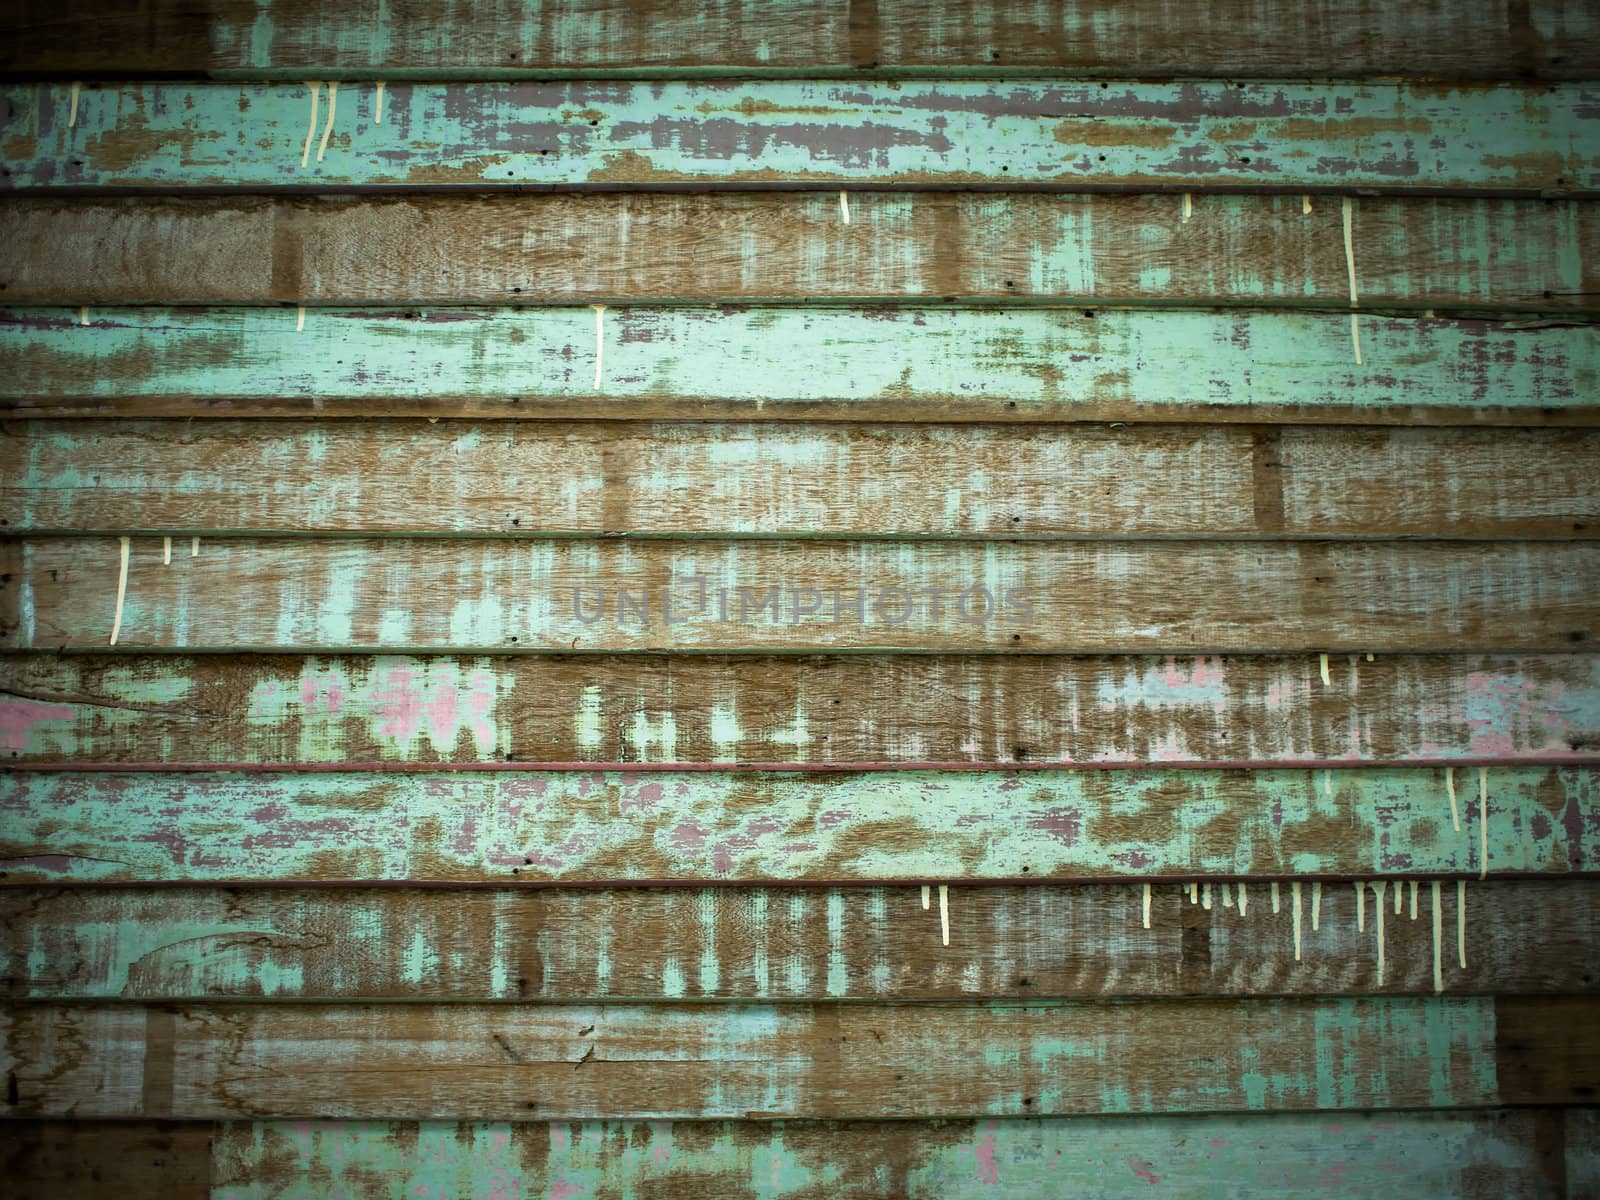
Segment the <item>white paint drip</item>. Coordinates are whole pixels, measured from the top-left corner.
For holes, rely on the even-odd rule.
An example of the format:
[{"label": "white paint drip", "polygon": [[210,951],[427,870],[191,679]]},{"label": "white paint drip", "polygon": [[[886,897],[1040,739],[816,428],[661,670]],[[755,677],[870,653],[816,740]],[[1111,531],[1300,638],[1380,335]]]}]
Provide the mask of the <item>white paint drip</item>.
[{"label": "white paint drip", "polygon": [[328,146],[334,122],[336,107],[337,81],[329,81],[327,85],[328,91],[328,109],[326,123],[320,141],[317,154],[317,162],[322,162]]},{"label": "white paint drip", "polygon": [[1397,880],[1392,882],[1393,889],[1393,911],[1396,916],[1401,915],[1403,902],[1401,882]]},{"label": "white paint drip", "polygon": [[1333,797],[1333,778],[1331,769],[1325,769],[1323,778],[1324,788],[1324,795],[1327,797]]},{"label": "white paint drip", "polygon": [[306,311],[304,306],[297,306],[296,332],[302,332],[304,328]]},{"label": "white paint drip", "polygon": [[926,911],[930,908],[931,893],[931,889],[929,885],[921,885],[921,908]]},{"label": "white paint drip", "polygon": [[1419,882],[1412,879],[1409,883],[1409,912],[1410,920],[1417,921],[1419,914],[1418,898],[1419,894]]},{"label": "white paint drip", "polygon": [[320,81],[309,80],[305,82],[309,92],[310,109],[307,133],[304,142],[300,167],[303,171],[308,165],[311,147],[316,133]]},{"label": "white paint drip", "polygon": [[1311,926],[1313,931],[1318,931],[1320,927],[1320,910],[1322,899],[1322,882],[1314,882],[1312,886],[1312,911]]},{"label": "white paint drip", "polygon": [[1281,912],[1280,885],[1275,881],[1270,884],[1270,893],[1272,910],[1275,915]]},{"label": "white paint drip", "polygon": [[938,894],[942,945],[949,946],[949,920],[948,885],[938,885]]},{"label": "white paint drip", "polygon": [[1142,921],[1144,929],[1151,929],[1151,911],[1152,891],[1150,883],[1144,883],[1142,897]]},{"label": "white paint drip", "polygon": [[1377,982],[1380,986],[1384,980],[1385,966],[1384,900],[1387,885],[1386,881],[1378,880],[1371,883],[1376,897],[1375,914],[1377,945]]},{"label": "white paint drip", "polygon": [[1236,885],[1238,906],[1240,916],[1243,917],[1247,915],[1248,900],[1245,883],[1241,882]]},{"label": "white paint drip", "polygon": [[1459,966],[1464,970],[1467,966],[1466,943],[1466,880],[1457,880],[1457,938]]},{"label": "white paint drip", "polygon": [[1319,662],[1321,681],[1325,687],[1331,686],[1329,656],[1326,652],[1319,655]]},{"label": "white paint drip", "polygon": [[842,221],[842,223],[847,225],[851,223],[851,218],[847,192],[841,189],[839,193],[839,204]]},{"label": "white paint drip", "polygon": [[79,310],[78,325],[87,327],[89,323],[88,306],[81,306]]},{"label": "white paint drip", "polygon": [[1480,836],[1480,879],[1486,879],[1488,871],[1487,816],[1487,768],[1481,766],[1478,771],[1479,775],[1479,814]]},{"label": "white paint drip", "polygon": [[1228,884],[1225,882],[1220,885],[1223,906],[1226,908],[1232,908],[1234,904],[1233,893]]},{"label": "white paint drip", "polygon": [[130,552],[130,538],[125,536],[119,538],[120,561],[113,624],[107,645],[116,645],[120,632],[124,607]]},{"label": "white paint drip", "polygon": [[1312,211],[1312,202],[1309,194],[1302,194],[1302,215],[1310,215]]},{"label": "white paint drip", "polygon": [[1182,219],[1185,223],[1190,220],[1193,212],[1192,195],[1186,192],[1182,198]]},{"label": "white paint drip", "polygon": [[191,538],[190,558],[198,557],[200,546],[200,538],[197,536]]},{"label": "white paint drip", "polygon": [[1449,799],[1451,815],[1454,831],[1460,832],[1460,823],[1459,812],[1453,776],[1453,767],[1446,767],[1446,782]]},{"label": "white paint drip", "polygon": [[1440,882],[1435,880],[1430,883],[1432,910],[1432,947],[1433,985],[1435,993],[1441,993],[1443,988],[1441,948],[1442,938],[1442,907]]},{"label": "white paint drip", "polygon": [[1199,901],[1198,884],[1191,881],[1188,885],[1189,901],[1191,905],[1197,904]]},{"label": "white paint drip", "polygon": [[[1353,310],[1358,304],[1354,243],[1353,242],[1353,215],[1354,207],[1353,198],[1346,196],[1342,201],[1343,232],[1350,301]],[[1362,361],[1357,314],[1351,313],[1351,331],[1355,362],[1360,365]]]},{"label": "white paint drip", "polygon": [[594,304],[590,306],[595,312],[595,359],[594,390],[599,391],[601,387],[603,367],[604,325],[604,312],[607,305],[601,304]]},{"label": "white paint drip", "polygon": [[1370,663],[1375,661],[1375,656],[1371,653],[1365,653],[1365,661]]},{"label": "white paint drip", "polygon": [[172,541],[171,536],[163,536],[163,565],[170,565],[171,561]]},{"label": "white paint drip", "polygon": [[1202,885],[1201,894],[1201,907],[1205,910],[1209,910],[1213,907],[1211,888],[1210,882]]},{"label": "white paint drip", "polygon": [[374,124],[383,124],[383,105],[386,82],[381,80],[375,82],[375,107]]},{"label": "white paint drip", "polygon": [[1355,889],[1357,905],[1357,916],[1358,932],[1364,932],[1365,926],[1365,885],[1358,881],[1353,884]]},{"label": "white paint drip", "polygon": [[1294,881],[1291,885],[1291,895],[1294,951],[1294,957],[1296,962],[1302,961],[1302,895],[1300,882]]},{"label": "white paint drip", "polygon": [[70,87],[70,96],[68,120],[67,124],[69,128],[74,127],[77,119],[81,86],[81,82],[73,81]]},{"label": "white paint drip", "polygon": [[1351,312],[1350,317],[1351,335],[1354,354],[1354,360],[1357,365],[1363,365],[1360,339],[1358,315]]}]

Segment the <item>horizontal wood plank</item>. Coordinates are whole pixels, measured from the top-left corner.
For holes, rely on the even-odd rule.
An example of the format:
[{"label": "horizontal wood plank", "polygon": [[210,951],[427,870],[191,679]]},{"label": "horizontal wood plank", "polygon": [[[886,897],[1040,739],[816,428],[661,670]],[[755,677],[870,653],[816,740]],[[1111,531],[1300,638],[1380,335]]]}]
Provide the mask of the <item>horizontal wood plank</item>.
[{"label": "horizontal wood plank", "polygon": [[[1349,306],[1349,282],[1340,202],[1296,196],[1208,194],[1190,198],[1191,217],[1175,195],[851,192],[843,207],[832,193],[619,193],[582,195],[470,195],[73,199],[14,196],[0,205],[0,240],[31,249],[0,264],[0,284],[11,305],[334,304],[568,305],[587,302],[806,303],[882,300],[929,302]],[[1350,233],[1359,300],[1365,307],[1570,313],[1600,309],[1600,206],[1586,203],[1364,196],[1354,202]]]},{"label": "horizontal wood plank", "polygon": [[1355,362],[1351,317],[1335,313],[1102,309],[675,308],[608,308],[598,317],[590,308],[406,310],[308,309],[302,323],[293,309],[0,310],[0,410],[14,415],[283,416],[705,417],[1019,421],[1257,421],[1486,424],[1600,424],[1600,344],[1592,327],[1445,318],[1358,316],[1361,362]]},{"label": "horizontal wood plank", "polygon": [[225,1130],[211,1123],[175,1122],[80,1121],[58,1119],[38,1121],[7,1121],[0,1145],[0,1170],[5,1173],[7,1195],[13,1200],[81,1200],[85,1198],[120,1197],[126,1200],[167,1197],[171,1200],[211,1200],[213,1140]]},{"label": "horizontal wood plank", "polygon": [[1106,537],[1137,536],[1575,538],[1600,537],[1600,431],[1305,427],[1143,426],[1121,429],[1069,425],[1033,426],[503,422],[449,426],[416,420],[326,424],[269,421],[17,423],[0,428],[0,525],[21,534],[165,531],[216,534],[334,532],[495,535],[587,534],[944,537]]},{"label": "horizontal wood plank", "polygon": [[878,0],[869,6],[841,0],[743,0],[708,10],[691,0],[626,5],[607,0],[571,0],[553,9],[502,6],[465,12],[439,0],[395,0],[342,5],[336,16],[311,0],[213,0],[201,14],[174,0],[111,9],[81,0],[17,0],[0,19],[0,72],[14,76],[218,75],[297,79],[311,73],[337,78],[378,74],[409,78],[555,76],[571,73],[670,78],[691,75],[779,75],[822,68],[859,74],[1018,73],[1059,72],[1095,77],[1209,74],[1214,77],[1431,76],[1478,79],[1593,78],[1600,70],[1594,12],[1578,0],[1486,1],[1466,8],[1440,0],[1417,0],[1373,6],[1354,0],[1323,0],[1297,5],[1229,0],[1200,7],[1164,0],[1062,0],[997,8],[958,0]]},{"label": "horizontal wood plank", "polygon": [[[0,883],[369,881],[549,883],[1132,880],[1182,881],[1197,875],[1255,880],[1325,877],[1587,874],[1600,870],[1600,769],[1507,767],[1448,776],[1435,769],[1262,770],[784,773],[506,771],[452,773],[0,773]],[[1458,791],[1456,830],[1448,796],[1453,781]]]},{"label": "horizontal wood plank", "polygon": [[336,93],[304,83],[136,82],[88,85],[74,99],[66,85],[13,84],[0,89],[0,146],[8,162],[0,190],[416,187],[946,187],[1204,190],[1357,191],[1589,196],[1600,193],[1600,90],[1592,83],[1482,86],[1424,83],[1029,82],[811,80],[392,83],[378,122],[376,86],[352,82]]},{"label": "horizontal wood plank", "polygon": [[206,539],[192,556],[181,542],[165,564],[162,538],[131,539],[125,589],[119,538],[48,538],[0,543],[0,643],[10,649],[105,649],[111,641],[121,650],[698,650],[1008,650],[1024,652],[1558,651],[1584,648],[1600,634],[1600,547],[1591,542],[1271,541],[946,542],[566,539]]},{"label": "horizontal wood plank", "polygon": [[[671,1005],[250,1005],[165,1007],[28,1005],[4,1009],[5,1066],[17,1081],[8,1112],[24,1116],[223,1118],[529,1119],[613,1117],[915,1117],[1322,1110],[1572,1103],[1575,1089],[1600,1083],[1600,1057],[1593,1048],[1596,1007],[1586,998],[1399,997],[1286,1001],[1041,1002],[1030,1004]],[[1514,1043],[1498,1036],[1502,1024],[1515,1031]]]},{"label": "horizontal wood plank", "polygon": [[747,889],[338,889],[86,888],[0,891],[0,996],[16,1000],[70,999],[193,1002],[209,999],[526,1001],[735,999],[834,1000],[1408,994],[1580,994],[1600,992],[1600,887],[1590,881],[1527,880],[1443,885],[1396,879],[1367,882],[1360,921],[1353,885],[1301,886],[1300,957],[1295,958],[1295,897],[1289,885],[1204,884],[1197,902],[1180,883],[1153,886],[1146,929],[1141,885],[957,888],[948,893],[949,945],[944,944],[936,904],[924,911],[915,888]]},{"label": "horizontal wood plank", "polygon": [[1321,684],[1319,657],[797,656],[207,657],[47,656],[0,656],[0,755],[36,767],[106,763],[157,765],[260,764],[427,767],[519,763],[919,764],[1046,763],[1099,765],[1435,763],[1575,761],[1600,757],[1600,655],[1329,656],[1329,685]]}]

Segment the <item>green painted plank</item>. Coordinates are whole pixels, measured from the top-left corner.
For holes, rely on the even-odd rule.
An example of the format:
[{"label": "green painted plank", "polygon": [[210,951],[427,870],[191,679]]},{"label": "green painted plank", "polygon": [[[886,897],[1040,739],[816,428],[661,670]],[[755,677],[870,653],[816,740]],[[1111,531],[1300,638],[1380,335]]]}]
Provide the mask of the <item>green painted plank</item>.
[{"label": "green painted plank", "polygon": [[0,17],[0,73],[31,76],[213,75],[296,79],[311,73],[343,79],[381,73],[392,78],[546,78],[580,74],[645,78],[790,75],[823,69],[874,75],[1066,73],[1085,76],[1267,78],[1330,75],[1593,79],[1600,71],[1597,19],[1582,0],[1482,0],[1467,7],[1447,0],[1401,0],[1376,6],[1356,0],[1312,0],[1300,3],[1218,0],[1199,6],[1164,0],[1045,0],[999,6],[967,0],[719,0],[654,0],[648,7],[597,0],[464,6],[449,0],[347,0],[333,10],[315,0],[210,0],[201,19],[181,0],[112,6],[77,0],[13,0]]},{"label": "green painted plank", "polygon": [[1600,886],[1584,877],[1473,881],[1463,891],[1418,880],[1414,909],[1403,879],[1386,880],[1386,895],[1403,894],[1403,913],[1393,913],[1366,880],[1360,921],[1355,887],[1334,883],[1301,891],[1300,957],[1296,958],[1292,886],[1238,884],[1152,885],[1147,929],[1141,884],[961,887],[947,893],[948,945],[936,905],[923,910],[915,887],[328,888],[105,887],[0,889],[0,996],[10,1000],[109,1000],[175,1002],[235,999],[568,1002],[580,1000],[928,1000],[1374,994],[1600,995]]},{"label": "green painted plank", "polygon": [[1350,316],[1336,313],[1109,309],[606,309],[599,318],[588,308],[465,310],[309,310],[300,329],[293,309],[186,309],[88,310],[37,310],[0,310],[0,401],[13,413],[45,415],[416,415],[706,417],[1034,420],[1333,420],[1529,424],[1600,421],[1600,341],[1594,326],[1521,326],[1496,321],[1360,316],[1361,364],[1354,362]]},{"label": "green painted plank", "polygon": [[[1389,1200],[1445,1195],[1470,1200],[1545,1200],[1564,1177],[1574,1197],[1597,1179],[1578,1162],[1593,1122],[1588,1111],[1491,1110],[1479,1112],[1389,1112],[1327,1116],[1300,1114],[1028,1119],[928,1122],[687,1122],[683,1121],[487,1122],[229,1122],[214,1137],[214,1200],[362,1200],[393,1195],[536,1197],[589,1200],[622,1195],[747,1197],[751,1200],[1035,1200],[1048,1196],[1130,1197],[1163,1192],[1203,1200],[1277,1200],[1284,1195],[1342,1194]],[[1542,1152],[1564,1132],[1569,1165]]]},{"label": "green painted plank", "polygon": [[882,82],[825,79],[797,81],[396,84],[388,88],[383,122],[376,121],[376,88],[349,83],[330,100],[327,87],[299,83],[128,83],[82,88],[74,117],[67,88],[14,84],[0,91],[0,148],[8,164],[0,188],[179,188],[676,185],[1122,188],[1443,191],[1586,195],[1600,192],[1600,91],[1592,83],[1502,86],[1375,83],[1176,83]]},{"label": "green painted plank", "polygon": [[1330,655],[1328,686],[1321,683],[1319,656],[1113,657],[1018,655],[450,657],[0,656],[0,755],[33,766],[88,764],[341,764],[421,768],[504,760],[525,763],[993,763],[1347,765],[1374,760],[1399,764],[1551,762],[1600,754],[1600,654],[1517,656]]},{"label": "green painted plank", "polygon": [[[19,1005],[0,1010],[0,1065],[15,1080],[8,1115],[204,1119],[255,1117],[512,1120],[611,1117],[911,1117],[1332,1110],[1566,1101],[1567,1088],[1554,1077],[1528,1088],[1505,1076],[1508,1066],[1550,1067],[1561,1059],[1566,1039],[1547,1026],[1516,1048],[1497,1045],[1503,1005],[1537,1005],[1528,1011],[1593,1027],[1594,1009],[1554,1000],[1512,1002],[1483,996],[1286,1001],[1053,1002],[807,1005],[681,1004],[668,1005],[256,1004],[149,1009],[130,1005]],[[1560,1077],[1589,1078],[1595,1065],[1581,1058],[1560,1069]]]},{"label": "green painted plank", "polygon": [[249,651],[448,650],[459,653],[561,651],[812,651],[1222,652],[1556,651],[1580,649],[1600,636],[1600,544],[1592,541],[1260,541],[1177,539],[1126,541],[891,541],[710,539],[278,538],[181,541],[167,564],[161,538],[64,537],[0,542],[0,644],[10,649]]},{"label": "green painted plank", "polygon": [[5,883],[138,881],[385,880],[527,883],[552,882],[1185,879],[1192,875],[1256,878],[1476,875],[1483,873],[1585,874],[1600,870],[1600,768],[1500,767],[1455,774],[1461,829],[1453,829],[1447,773],[1438,769],[999,771],[817,773],[668,771],[630,772],[310,773],[8,772],[0,776],[0,810],[7,814],[0,859]]}]

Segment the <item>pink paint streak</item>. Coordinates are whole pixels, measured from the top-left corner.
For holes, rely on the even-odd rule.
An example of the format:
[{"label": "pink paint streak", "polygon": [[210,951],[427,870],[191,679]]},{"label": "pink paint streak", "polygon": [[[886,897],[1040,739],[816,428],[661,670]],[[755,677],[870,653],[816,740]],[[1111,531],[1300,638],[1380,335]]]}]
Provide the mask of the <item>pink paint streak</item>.
[{"label": "pink paint streak", "polygon": [[999,1173],[995,1153],[995,1139],[993,1133],[989,1133],[974,1146],[974,1153],[980,1182],[993,1185],[999,1182]]},{"label": "pink paint streak", "polygon": [[1136,1177],[1152,1185],[1160,1183],[1160,1177],[1153,1173],[1151,1165],[1130,1155],[1128,1162],[1131,1169]]},{"label": "pink paint streak", "polygon": [[72,722],[76,711],[71,705],[42,703],[30,700],[11,700],[0,702],[0,748],[21,751],[28,748],[29,735],[35,727],[47,722]]}]

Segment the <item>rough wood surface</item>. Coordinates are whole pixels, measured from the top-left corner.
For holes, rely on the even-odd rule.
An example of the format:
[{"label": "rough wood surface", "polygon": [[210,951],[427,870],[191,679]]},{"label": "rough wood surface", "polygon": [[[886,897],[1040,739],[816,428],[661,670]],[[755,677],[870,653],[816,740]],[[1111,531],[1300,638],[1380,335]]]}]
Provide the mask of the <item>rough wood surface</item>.
[{"label": "rough wood surface", "polygon": [[0,310],[0,410],[20,415],[658,417],[773,419],[824,417],[924,421],[1157,420],[1490,424],[1600,423],[1600,343],[1591,327],[1460,319],[1358,317],[1363,362],[1355,363],[1349,315],[1327,312],[1153,309],[619,308],[596,313],[578,309],[307,310],[302,330],[294,309]]},{"label": "rough wood surface", "polygon": [[[247,304],[562,304],[636,301],[806,303],[865,300],[1286,305],[1347,308],[1349,287],[1340,202],[1328,197],[1305,208],[1300,196],[1206,194],[1192,198],[1189,220],[1175,195],[851,192],[846,223],[836,195],[816,192],[682,194],[624,192],[583,195],[471,195],[75,199],[14,197],[0,204],[0,241],[30,249],[0,264],[0,290],[12,305]],[[1600,309],[1600,205],[1570,202],[1361,197],[1353,206],[1351,234],[1359,300],[1367,307],[1571,313]]]},{"label": "rough wood surface", "polygon": [[475,5],[465,10],[448,0],[373,0],[340,6],[336,15],[312,0],[213,0],[200,10],[173,0],[113,8],[83,0],[15,0],[0,17],[0,71],[9,75],[91,77],[200,75],[299,78],[309,73],[340,78],[377,74],[408,78],[553,76],[574,73],[666,78],[734,73],[744,76],[827,70],[862,74],[1015,73],[1060,72],[1080,76],[1271,78],[1317,76],[1431,76],[1478,79],[1585,79],[1600,74],[1596,17],[1581,0],[1491,0],[1465,7],[1443,0],[1377,4],[1355,0],[1322,0],[1294,5],[1236,0],[1199,6],[1168,0],[1065,0],[998,6],[961,0],[803,0],[743,0],[708,8],[692,0],[621,3],[616,0],[570,0],[558,6]]},{"label": "rough wood surface", "polygon": [[154,1123],[47,1120],[6,1122],[0,1145],[0,1166],[9,1200],[83,1200],[110,1196],[126,1200],[212,1200],[212,1141],[225,1131],[221,1126],[198,1123]]},{"label": "rough wood surface", "polygon": [[[1591,542],[847,541],[422,538],[205,539],[192,557],[181,542],[167,565],[160,537],[133,538],[117,647],[126,650],[655,650],[870,650],[1072,652],[1558,651],[1585,648],[1600,632],[1600,547]],[[0,541],[0,644],[11,649],[105,649],[117,623],[120,541],[116,537]]]},{"label": "rough wood surface", "polygon": [[1485,768],[1486,826],[1477,773],[1456,772],[1460,830],[1452,822],[1445,770],[1361,767],[1341,771],[1263,770],[984,771],[823,773],[717,772],[210,773],[0,773],[0,881],[4,883],[374,881],[523,883],[1009,881],[1117,879],[1182,881],[1197,876],[1252,879],[1510,874],[1590,874],[1600,869],[1600,768]]},{"label": "rough wood surface", "polygon": [[[0,995],[8,999],[195,1001],[227,997],[296,1000],[681,1000],[686,999],[879,1000],[1397,994],[1434,992],[1431,881],[1421,880],[1414,911],[1405,881],[1393,878],[1381,903],[1368,880],[1361,929],[1352,885],[1301,888],[1301,960],[1294,959],[1293,890],[1261,884],[1240,885],[1206,884],[1199,904],[1180,883],[1153,886],[1147,930],[1140,884],[956,888],[949,893],[950,944],[944,946],[936,903],[924,911],[916,888],[516,889],[19,889],[0,892]],[[1440,888],[1440,988],[1467,994],[1589,994],[1600,992],[1600,889],[1592,881],[1470,882],[1462,910],[1453,882]],[[1377,942],[1380,919],[1384,936],[1384,974],[1378,975]],[[1388,903],[1396,889],[1407,893],[1400,915]],[[1460,965],[1458,932],[1464,935],[1466,967]]]},{"label": "rough wood surface", "polygon": [[5,1110],[18,1116],[217,1118],[256,1117],[488,1120],[618,1117],[916,1117],[1323,1110],[1576,1102],[1572,1089],[1600,1083],[1593,1040],[1597,1008],[1589,998],[1386,997],[1365,999],[921,1004],[430,1005],[16,1006],[0,1012],[5,1067],[17,1084]]},{"label": "rough wood surface", "polygon": [[1582,538],[1600,535],[1600,431],[1309,427],[1144,426],[1128,429],[1075,425],[1036,426],[505,422],[444,425],[413,420],[323,424],[275,421],[14,423],[0,429],[0,525],[15,533],[175,531],[221,534],[332,532],[507,535],[582,534],[966,537],[1140,536]]},{"label": "rough wood surface", "polygon": [[73,118],[71,90],[62,84],[12,84],[0,89],[0,190],[85,189],[443,187],[862,187],[1341,191],[1587,196],[1600,194],[1600,89],[1591,83],[1486,86],[1430,83],[1028,82],[813,80],[392,83],[380,123],[371,82],[350,82],[330,101],[328,88],[295,80],[278,83],[122,82],[82,87]]},{"label": "rough wood surface", "polygon": [[153,765],[263,763],[419,768],[490,763],[949,764],[991,763],[1349,765],[1356,762],[1513,764],[1600,757],[1600,655],[1329,656],[1329,686],[1321,684],[1319,657],[800,656],[200,657],[62,656],[31,654],[0,657],[0,755],[33,766],[117,763]]}]

